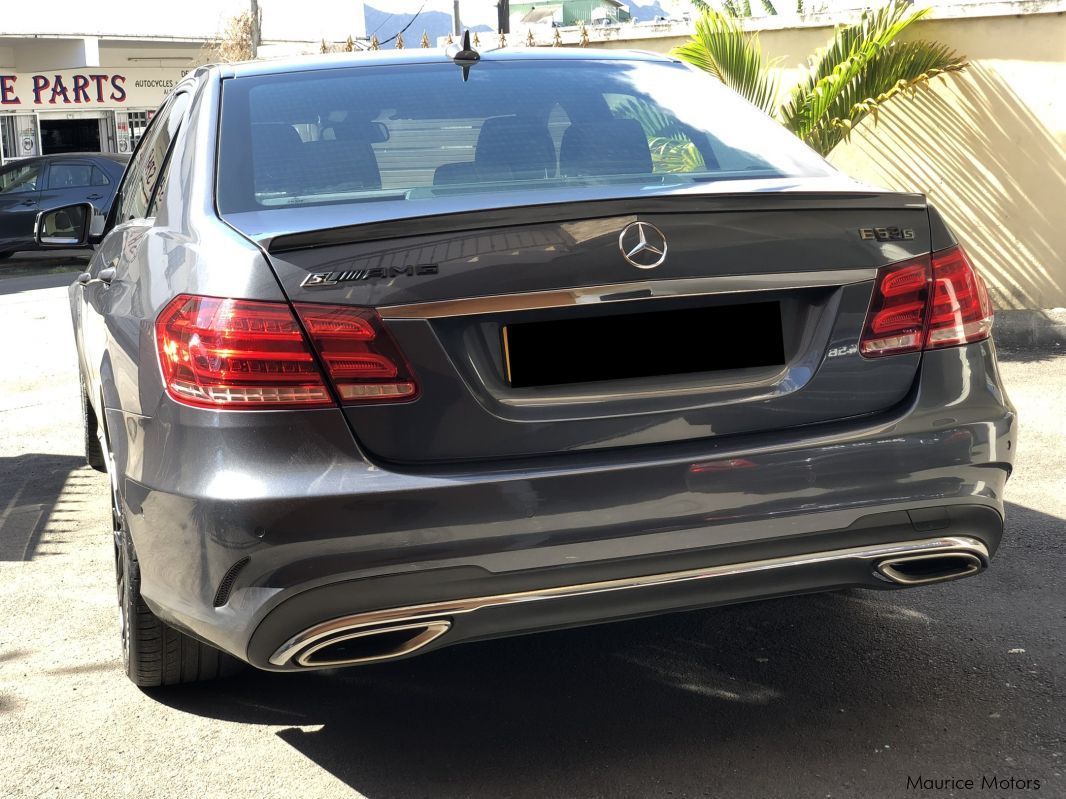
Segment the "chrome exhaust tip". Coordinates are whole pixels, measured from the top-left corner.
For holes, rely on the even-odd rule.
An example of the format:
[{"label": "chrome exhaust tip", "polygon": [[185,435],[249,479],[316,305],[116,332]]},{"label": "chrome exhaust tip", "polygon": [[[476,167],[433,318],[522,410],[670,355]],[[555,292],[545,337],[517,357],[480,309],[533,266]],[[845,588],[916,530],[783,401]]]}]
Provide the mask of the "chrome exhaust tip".
[{"label": "chrome exhaust tip", "polygon": [[877,564],[875,571],[878,576],[894,584],[910,586],[935,583],[962,578],[976,574],[986,568],[987,562],[976,554],[969,552],[949,552],[914,555],[883,560]]},{"label": "chrome exhaust tip", "polygon": [[294,658],[294,662],[302,667],[317,668],[363,664],[392,659],[415,652],[444,635],[452,627],[449,620],[433,620],[347,631],[337,630],[337,634],[317,642],[303,650]]}]

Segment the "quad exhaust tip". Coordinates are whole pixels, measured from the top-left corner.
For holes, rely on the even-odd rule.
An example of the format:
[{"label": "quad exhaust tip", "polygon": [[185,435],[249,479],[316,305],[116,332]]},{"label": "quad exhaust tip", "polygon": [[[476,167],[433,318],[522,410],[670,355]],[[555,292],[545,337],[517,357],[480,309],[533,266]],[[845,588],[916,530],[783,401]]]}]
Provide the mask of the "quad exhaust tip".
[{"label": "quad exhaust tip", "polygon": [[883,560],[878,563],[875,572],[884,579],[895,584],[908,586],[928,584],[947,581],[973,575],[983,570],[987,565],[978,555],[967,552],[951,552],[914,555]]},{"label": "quad exhaust tip", "polygon": [[370,663],[377,661],[393,659],[412,653],[426,646],[447,632],[451,627],[451,622],[445,619],[358,630],[326,639],[308,648],[295,659],[300,666],[319,668]]}]

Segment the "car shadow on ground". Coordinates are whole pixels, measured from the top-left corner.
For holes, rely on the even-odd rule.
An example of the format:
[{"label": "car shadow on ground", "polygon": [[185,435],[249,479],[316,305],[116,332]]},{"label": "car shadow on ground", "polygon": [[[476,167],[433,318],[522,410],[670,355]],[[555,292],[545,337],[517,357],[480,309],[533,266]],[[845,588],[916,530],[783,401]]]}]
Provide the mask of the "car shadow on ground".
[{"label": "car shadow on ground", "polygon": [[19,253],[7,259],[0,260],[0,296],[41,289],[69,286],[77,273],[86,269],[92,253],[84,251],[58,251]]},{"label": "car shadow on ground", "polygon": [[[227,682],[148,694],[180,711],[243,723],[282,726],[277,735],[313,762],[371,799],[406,797],[683,796],[807,796],[819,773],[856,776],[846,795],[903,795],[910,773],[978,774],[1004,767],[1052,780],[1055,704],[1061,705],[1062,664],[1045,655],[1013,613],[999,611],[1019,589],[1033,592],[1030,625],[1061,623],[1064,581],[1052,557],[1037,557],[1037,573],[1032,573],[1034,541],[1004,545],[993,569],[978,579],[902,592],[843,591],[460,646],[401,662],[300,675],[250,672]],[[1064,520],[1014,505],[1009,511],[1013,530],[1043,530],[1037,540],[1061,540]],[[984,759],[991,748],[1007,759],[990,764]],[[808,787],[791,786],[790,775],[805,775]]]},{"label": "car shadow on ground", "polygon": [[32,453],[11,457],[0,457],[0,561],[28,561],[38,555],[42,541],[49,529],[78,517],[79,505],[85,502],[100,502],[96,486],[89,483],[95,475],[87,466],[83,457]]}]

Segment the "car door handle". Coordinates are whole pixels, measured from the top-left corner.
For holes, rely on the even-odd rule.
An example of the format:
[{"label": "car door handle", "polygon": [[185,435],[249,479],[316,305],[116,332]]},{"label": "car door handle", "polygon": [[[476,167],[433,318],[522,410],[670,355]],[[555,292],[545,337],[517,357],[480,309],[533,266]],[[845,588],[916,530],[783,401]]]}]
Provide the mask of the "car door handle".
[{"label": "car door handle", "polygon": [[20,203],[20,205],[27,206],[32,206],[37,204],[37,200],[25,200]]},{"label": "car door handle", "polygon": [[105,195],[103,195],[99,193],[92,193],[94,194],[87,195],[86,199],[91,200],[100,199]]}]

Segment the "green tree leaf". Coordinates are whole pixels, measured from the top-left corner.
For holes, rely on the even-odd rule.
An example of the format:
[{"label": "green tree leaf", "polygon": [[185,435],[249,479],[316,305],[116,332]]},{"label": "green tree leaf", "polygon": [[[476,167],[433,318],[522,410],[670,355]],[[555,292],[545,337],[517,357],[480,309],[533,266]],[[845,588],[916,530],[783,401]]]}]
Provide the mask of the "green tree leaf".
[{"label": "green tree leaf", "polygon": [[690,41],[674,49],[673,53],[691,64],[716,76],[725,84],[767,113],[772,114],[776,108],[778,83],[770,71],[771,64],[766,61],[756,35],[747,34],[734,16],[713,9],[703,14]]},{"label": "green tree leaf", "polygon": [[929,9],[912,11],[908,0],[892,0],[880,9],[864,11],[857,23],[838,27],[829,43],[809,59],[807,76],[791,90],[789,99],[781,108],[776,107],[777,87],[755,35],[744,31],[734,16],[712,9],[705,11],[691,40],[673,51],[681,58],[714,75],[766,112],[777,116],[787,128],[825,156],[868,115],[873,113],[875,124],[880,106],[900,94],[914,95],[916,88],[936,76],[965,69],[965,59],[941,43],[925,41],[896,42],[898,35],[927,14]]}]

